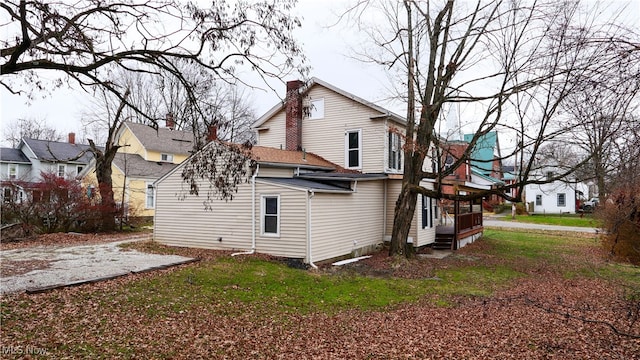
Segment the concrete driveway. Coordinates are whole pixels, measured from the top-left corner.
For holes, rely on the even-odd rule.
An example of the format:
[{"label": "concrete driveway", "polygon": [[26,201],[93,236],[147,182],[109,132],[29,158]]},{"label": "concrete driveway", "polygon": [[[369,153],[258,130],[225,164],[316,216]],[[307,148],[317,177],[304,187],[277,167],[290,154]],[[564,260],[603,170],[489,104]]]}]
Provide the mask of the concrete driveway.
[{"label": "concrete driveway", "polygon": [[65,286],[70,286],[111,279],[125,275],[169,267],[194,261],[194,259],[175,255],[163,255],[143,253],[135,250],[123,249],[117,245],[133,240],[126,240],[116,242],[93,245],[71,246],[67,247],[57,246],[46,246],[0,251],[0,294],[23,292],[34,293]]}]

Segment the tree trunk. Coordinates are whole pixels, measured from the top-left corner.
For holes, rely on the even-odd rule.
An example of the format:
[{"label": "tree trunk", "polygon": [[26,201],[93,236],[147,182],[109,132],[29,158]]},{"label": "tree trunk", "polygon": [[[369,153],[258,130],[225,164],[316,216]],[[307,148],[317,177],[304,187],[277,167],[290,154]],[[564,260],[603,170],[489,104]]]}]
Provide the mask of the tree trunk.
[{"label": "tree trunk", "polygon": [[392,255],[411,257],[413,256],[413,244],[407,244],[407,241],[411,227],[417,201],[417,193],[410,191],[409,186],[403,186],[403,187],[396,203],[394,213],[394,219],[392,231],[392,240],[389,255],[394,256]]},{"label": "tree trunk", "polygon": [[101,198],[101,205],[100,209],[101,213],[101,227],[103,231],[112,231],[116,229],[115,217],[117,212],[112,183],[112,172],[111,167],[113,156],[111,156],[111,161],[107,161],[106,156],[96,157],[96,175],[99,186],[99,190]]}]

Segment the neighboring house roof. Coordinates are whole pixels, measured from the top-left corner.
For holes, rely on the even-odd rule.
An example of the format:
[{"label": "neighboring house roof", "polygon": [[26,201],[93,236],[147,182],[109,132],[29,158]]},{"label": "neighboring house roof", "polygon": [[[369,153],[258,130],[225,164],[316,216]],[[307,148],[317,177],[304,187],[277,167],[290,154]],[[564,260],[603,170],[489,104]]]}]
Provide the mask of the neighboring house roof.
[{"label": "neighboring house roof", "polygon": [[[493,162],[496,152],[499,152],[497,132],[493,131],[479,137],[470,155],[471,157],[471,165],[479,170],[486,175],[491,175],[493,167]],[[468,143],[474,138],[474,134],[464,134],[464,141]]]},{"label": "neighboring house roof", "polygon": [[70,142],[61,142],[45,140],[40,140],[28,138],[23,138],[22,142],[32,150],[38,160],[52,162],[63,162],[83,164],[88,164],[93,159],[93,155],[89,150],[89,145],[69,143]]},{"label": "neighboring house roof", "polygon": [[259,182],[265,182],[277,184],[307,190],[311,190],[315,192],[332,192],[347,193],[351,193],[354,191],[349,187],[348,183],[343,186],[336,184],[331,184],[313,181],[305,179],[299,178],[276,178],[265,177],[256,179]]},{"label": "neighboring house roof", "polygon": [[335,170],[341,167],[319,156],[309,152],[284,150],[269,147],[255,146],[250,149],[254,159],[259,163],[278,165],[276,164],[300,166],[307,168],[313,168],[331,170]]},{"label": "neighboring house roof", "polygon": [[124,122],[123,125],[129,128],[136,138],[139,140],[146,150],[156,151],[164,153],[175,154],[188,154],[194,149],[195,139],[193,133],[188,131],[173,130],[165,127],[159,127],[157,130],[150,126],[142,124],[130,122]]},{"label": "neighboring house roof", "polygon": [[472,166],[471,168],[472,174],[491,183],[495,185],[502,185],[506,184],[504,182],[500,180],[485,174],[482,170]]},{"label": "neighboring house roof", "polygon": [[21,150],[12,148],[0,148],[0,162],[17,163],[21,163],[30,164],[30,160],[25,156]]},{"label": "neighboring house roof", "polygon": [[117,166],[127,177],[156,179],[164,175],[176,167],[178,164],[166,162],[157,162],[144,160],[144,158],[137,154],[131,154],[117,153],[112,163]]},{"label": "neighboring house roof", "polygon": [[362,180],[376,180],[385,179],[389,178],[387,174],[381,173],[370,173],[342,172],[314,172],[312,173],[300,174],[299,177],[308,179],[317,180],[339,180],[343,181]]},{"label": "neighboring house roof", "polygon": [[[406,125],[406,119],[403,117],[375,104],[341,89],[315,77],[313,77],[300,91],[304,93],[308,92],[314,85],[320,85],[333,91],[343,96],[353,100],[363,105],[373,109],[381,113],[381,115],[372,117],[371,120],[388,118],[403,125]],[[277,113],[285,107],[285,102],[282,101],[273,107],[262,116],[253,124],[252,128],[258,128]]]}]

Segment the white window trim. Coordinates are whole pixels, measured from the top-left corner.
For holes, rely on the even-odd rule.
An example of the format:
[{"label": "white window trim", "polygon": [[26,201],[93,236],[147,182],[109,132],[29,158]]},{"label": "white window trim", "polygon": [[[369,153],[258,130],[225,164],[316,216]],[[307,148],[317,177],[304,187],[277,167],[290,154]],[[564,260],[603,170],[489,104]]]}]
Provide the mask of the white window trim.
[{"label": "white window trim", "polygon": [[[266,194],[261,196],[261,213],[260,217],[261,227],[261,236],[265,237],[269,237],[280,238],[281,213],[281,206],[280,195],[274,194]],[[277,198],[277,233],[266,233],[265,230],[266,201],[266,200],[268,198]]]},{"label": "white window trim", "polygon": [[[57,164],[56,167],[56,176],[64,178],[66,175],[66,170],[67,172],[66,165],[67,164]],[[63,174],[61,177],[60,172],[60,167],[64,168],[63,169]]]},{"label": "white window trim", "polygon": [[[309,102],[309,115],[308,119],[313,120],[321,119],[325,118],[325,103],[324,98],[319,98],[315,99],[311,99]],[[315,102],[321,103],[321,105],[314,109],[314,103],[317,103]],[[319,111],[320,109],[321,107],[321,111]]]},{"label": "white window trim", "polygon": [[[19,165],[15,163],[9,163],[7,169],[8,173],[7,174],[8,179],[14,179],[18,179],[19,175]],[[14,166],[15,166],[15,174],[14,178],[11,177],[11,167]]]},{"label": "white window trim", "polygon": [[[145,187],[145,209],[153,209],[155,208],[156,200],[156,190],[152,182],[146,182]],[[149,186],[151,186],[153,194],[152,195],[152,203],[150,207],[149,205],[149,196],[148,192],[149,190]]]},{"label": "white window trim", "polygon": [[[556,197],[557,201],[557,207],[567,207],[567,197],[566,193],[557,193]],[[560,195],[563,195],[564,204],[561,205],[560,202]]]},{"label": "white window trim", "polygon": [[[397,132],[389,131],[387,133],[387,138],[385,139],[387,146],[386,160],[387,164],[386,168],[388,172],[398,173],[402,173],[403,167],[403,163],[402,158],[403,160],[402,140],[401,136]],[[398,165],[397,169],[392,167],[390,161],[393,144],[397,137],[398,147],[397,151],[399,154]],[[391,144],[389,144],[389,139],[390,135],[392,138]]]},{"label": "white window trim", "polygon": [[[345,158],[345,168],[350,169],[362,169],[362,156],[363,150],[362,141],[363,143],[362,136],[362,129],[351,129],[349,130],[345,130],[344,150]],[[349,166],[349,134],[358,132],[358,166],[352,167]]]},{"label": "white window trim", "polygon": [[[174,158],[173,154],[167,153],[161,153],[160,156],[160,161],[165,162],[173,162],[173,158]],[[167,159],[165,160],[162,159],[163,155],[166,155]]]}]

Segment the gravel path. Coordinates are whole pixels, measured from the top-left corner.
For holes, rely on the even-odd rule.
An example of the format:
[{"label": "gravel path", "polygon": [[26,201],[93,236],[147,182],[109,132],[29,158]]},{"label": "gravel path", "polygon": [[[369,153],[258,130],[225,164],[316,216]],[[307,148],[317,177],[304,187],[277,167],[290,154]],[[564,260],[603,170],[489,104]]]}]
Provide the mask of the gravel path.
[{"label": "gravel path", "polygon": [[101,244],[74,246],[43,246],[0,251],[0,267],[1,273],[0,294],[4,294],[25,291],[30,293],[45,291],[57,287],[78,285],[85,283],[106,280],[132,273],[143,272],[191,262],[192,258],[174,255],[163,255],[143,253],[136,250],[123,249],[119,245],[126,242],[138,241],[134,239]]}]

